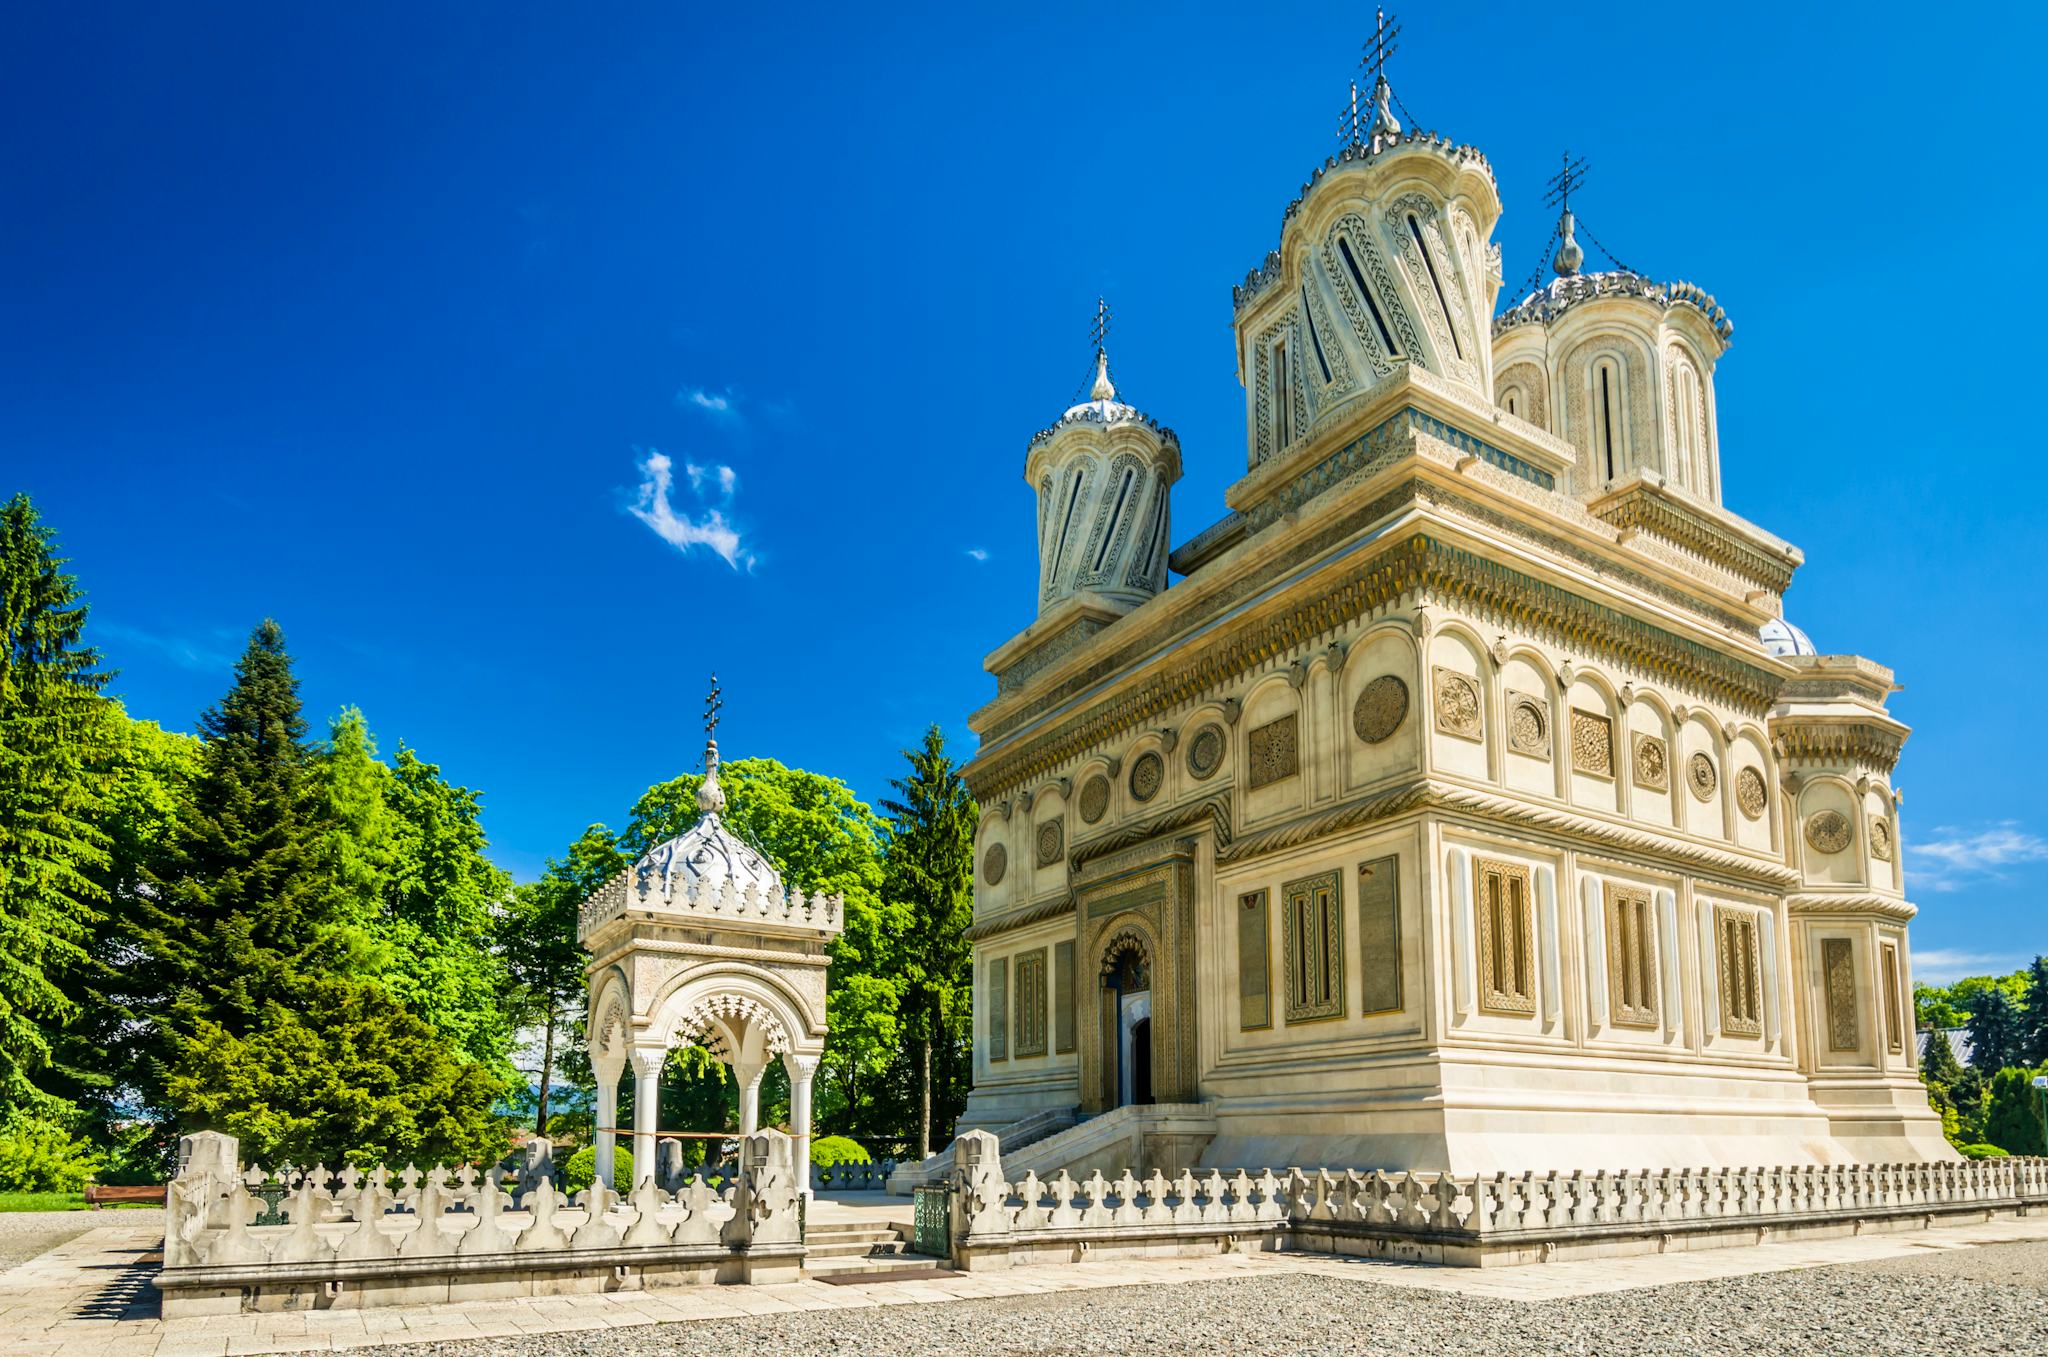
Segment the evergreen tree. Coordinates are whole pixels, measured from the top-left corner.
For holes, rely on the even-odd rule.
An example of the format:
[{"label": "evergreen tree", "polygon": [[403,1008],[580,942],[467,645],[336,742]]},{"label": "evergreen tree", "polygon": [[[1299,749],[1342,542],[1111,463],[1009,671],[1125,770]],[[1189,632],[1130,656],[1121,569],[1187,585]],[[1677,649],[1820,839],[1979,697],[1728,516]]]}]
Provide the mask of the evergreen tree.
[{"label": "evergreen tree", "polygon": [[2026,970],[2027,988],[2020,1019],[2021,1063],[2035,1067],[2048,1066],[2048,956],[2037,955]]},{"label": "evergreen tree", "polygon": [[1926,1048],[1921,1060],[1920,1072],[1923,1082],[1931,1089],[1941,1090],[1944,1094],[1962,1077],[1963,1069],[1946,1034],[1940,1031],[1926,1033]]},{"label": "evergreen tree", "polygon": [[98,653],[81,641],[88,610],[55,550],[54,538],[25,494],[0,505],[0,1112],[26,1110],[46,1114],[64,1109],[31,1079],[50,1058],[53,1032],[78,1010],[60,981],[88,961],[83,945],[106,891],[98,878],[109,862],[103,784],[105,683]]},{"label": "evergreen tree", "polygon": [[1990,1082],[1984,1126],[1984,1139],[2014,1155],[2033,1156],[2048,1155],[2048,1125],[2044,1125],[2041,1092],[2032,1087],[2033,1072],[2023,1069],[2007,1068],[1999,1071]]},{"label": "evergreen tree", "polygon": [[580,1011],[585,992],[587,955],[582,948],[577,933],[580,904],[630,862],[603,825],[590,825],[560,860],[550,859],[539,881],[516,888],[497,923],[496,951],[513,986],[512,1012],[521,1026],[539,1026],[542,1036],[535,1133],[546,1135],[560,1046],[566,1029]]},{"label": "evergreen tree", "polygon": [[911,917],[900,944],[905,1036],[915,1054],[917,1156],[931,1153],[935,1118],[947,1122],[964,1106],[965,1070],[957,1056],[968,1040],[971,1017],[971,948],[964,932],[972,921],[973,838],[979,811],[946,749],[940,728],[929,727],[920,748],[903,752],[911,768],[907,777],[891,780],[897,797],[881,804],[893,823],[884,863],[887,896],[909,906]]},{"label": "evergreen tree", "polygon": [[1994,986],[1981,991],[1974,997],[1968,1025],[1972,1048],[1971,1063],[1988,1079],[1998,1071],[2018,1063],[2020,1056],[2020,1011],[2007,989]]}]

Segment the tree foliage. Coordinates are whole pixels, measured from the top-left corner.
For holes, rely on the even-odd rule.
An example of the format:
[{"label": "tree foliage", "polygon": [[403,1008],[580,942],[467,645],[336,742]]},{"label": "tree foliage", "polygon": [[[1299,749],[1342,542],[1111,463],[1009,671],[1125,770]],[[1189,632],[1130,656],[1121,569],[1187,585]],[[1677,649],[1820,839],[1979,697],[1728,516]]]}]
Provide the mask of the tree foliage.
[{"label": "tree foliage", "polygon": [[1990,1079],[1984,1126],[1984,1139],[2014,1155],[2037,1156],[2048,1155],[2048,1123],[2044,1123],[2042,1091],[2032,1087],[2035,1071],[2018,1068],[2002,1068]]},{"label": "tree foliage", "polygon": [[2021,1009],[2006,988],[1994,986],[1975,994],[1967,1023],[1972,1049],[1972,1064],[1987,1073],[2002,1070],[2018,1062],[2021,1051]]},{"label": "tree foliage", "polygon": [[554,1086],[566,1050],[568,1029],[582,1009],[587,956],[577,936],[580,904],[629,862],[603,824],[590,825],[561,859],[549,859],[539,880],[516,888],[496,922],[494,947],[512,987],[506,997],[508,1014],[519,1024],[542,1029],[535,1116],[535,1134],[547,1134]]}]

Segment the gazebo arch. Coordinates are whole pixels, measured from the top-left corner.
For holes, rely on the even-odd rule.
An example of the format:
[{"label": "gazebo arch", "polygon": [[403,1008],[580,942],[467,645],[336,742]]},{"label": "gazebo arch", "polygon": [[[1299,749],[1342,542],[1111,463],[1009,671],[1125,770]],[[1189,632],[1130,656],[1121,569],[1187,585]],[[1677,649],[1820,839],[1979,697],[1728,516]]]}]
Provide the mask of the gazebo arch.
[{"label": "gazebo arch", "polygon": [[652,849],[593,894],[582,908],[578,936],[589,952],[590,1057],[597,1080],[597,1173],[611,1186],[619,1079],[630,1062],[635,1073],[634,1177],[654,1175],[659,1131],[659,1080],[669,1051],[679,1044],[701,1044],[732,1068],[740,1091],[742,1136],[758,1131],[760,1082],[770,1060],[780,1059],[789,1073],[797,1181],[808,1191],[811,1091],[828,1030],[825,997],[828,944],[843,928],[842,898],[788,890],[765,857],[723,825],[716,739],[706,739],[706,778],[696,797],[701,817],[688,831]]}]

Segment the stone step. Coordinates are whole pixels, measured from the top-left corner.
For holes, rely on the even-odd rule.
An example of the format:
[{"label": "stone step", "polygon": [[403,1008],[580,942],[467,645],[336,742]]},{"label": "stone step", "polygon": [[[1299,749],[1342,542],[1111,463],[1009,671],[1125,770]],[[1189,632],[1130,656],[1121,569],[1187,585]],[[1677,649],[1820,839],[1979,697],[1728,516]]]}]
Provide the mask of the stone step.
[{"label": "stone step", "polygon": [[897,1233],[900,1227],[893,1222],[873,1221],[857,1221],[853,1222],[806,1222],[806,1235],[814,1237],[828,1236],[837,1237],[871,1236],[892,1237]]},{"label": "stone step", "polygon": [[882,1239],[868,1240],[839,1240],[821,1241],[811,1235],[806,1238],[807,1255],[812,1258],[835,1258],[869,1256],[888,1256],[903,1253],[907,1248],[906,1243],[892,1235]]},{"label": "stone step", "polygon": [[950,1271],[948,1261],[909,1253],[896,1253],[874,1256],[812,1258],[806,1259],[805,1270],[811,1277],[823,1280],[866,1278],[885,1279],[895,1273],[919,1273],[935,1270]]}]

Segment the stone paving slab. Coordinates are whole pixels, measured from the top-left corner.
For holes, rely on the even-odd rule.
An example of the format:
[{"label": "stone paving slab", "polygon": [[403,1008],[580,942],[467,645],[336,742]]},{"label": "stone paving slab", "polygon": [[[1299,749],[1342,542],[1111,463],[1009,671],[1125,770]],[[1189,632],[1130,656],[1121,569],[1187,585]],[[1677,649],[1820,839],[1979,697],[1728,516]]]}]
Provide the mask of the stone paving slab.
[{"label": "stone paving slab", "polygon": [[0,1276],[0,1357],[237,1357],[241,1354],[349,1350],[398,1344],[599,1330],[811,1311],[859,1309],[1248,1277],[1314,1274],[1349,1281],[1492,1299],[1538,1302],[1920,1254],[1998,1243],[2048,1240],[2048,1216],[1916,1232],[1487,1269],[1463,1269],[1293,1253],[1108,1261],[962,1274],[939,1279],[828,1285],[817,1280],[770,1286],[707,1286],[596,1295],[484,1301],[447,1305],[160,1319],[151,1285],[162,1234],[148,1225],[99,1225]]}]

